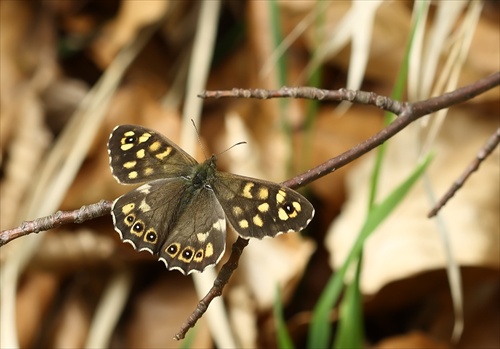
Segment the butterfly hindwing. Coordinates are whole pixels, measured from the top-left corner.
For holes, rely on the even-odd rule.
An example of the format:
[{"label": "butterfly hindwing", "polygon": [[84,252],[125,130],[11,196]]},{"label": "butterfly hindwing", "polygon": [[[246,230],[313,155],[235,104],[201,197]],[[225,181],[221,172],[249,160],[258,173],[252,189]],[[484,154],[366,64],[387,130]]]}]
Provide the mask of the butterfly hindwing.
[{"label": "butterfly hindwing", "polygon": [[[169,270],[176,269],[187,275],[194,270],[201,271],[208,266],[216,264],[223,255],[225,248],[226,223],[224,213],[212,191],[204,190],[189,192],[190,182],[180,176],[179,178],[156,180],[143,185],[120,197],[113,203],[112,214],[115,229],[120,235],[123,241],[131,243],[138,251],[145,250],[159,257],[166,265]],[[191,212],[191,207],[197,207],[196,216]],[[178,197],[186,198],[183,202],[179,202]]]}]

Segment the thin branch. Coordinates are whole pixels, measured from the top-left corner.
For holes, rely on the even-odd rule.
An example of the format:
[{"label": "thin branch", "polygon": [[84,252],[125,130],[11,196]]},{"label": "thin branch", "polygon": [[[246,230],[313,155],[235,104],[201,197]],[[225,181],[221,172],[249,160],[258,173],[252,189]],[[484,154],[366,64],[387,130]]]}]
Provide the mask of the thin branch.
[{"label": "thin branch", "polygon": [[231,90],[205,91],[198,95],[201,98],[251,98],[260,99],[283,98],[295,98],[325,101],[347,101],[361,104],[372,105],[398,115],[401,110],[402,106],[401,102],[393,100],[388,97],[378,95],[372,92],[350,90],[343,88],[336,90],[328,90],[304,86],[306,87],[283,87],[277,90],[253,89],[241,89],[235,88]]},{"label": "thin branch", "polygon": [[5,230],[0,232],[0,247],[17,238],[33,233],[37,233],[55,228],[61,225],[71,223],[75,223],[79,224],[85,221],[100,217],[110,213],[112,202],[104,200],[97,202],[98,203],[83,206],[79,209],[71,211],[58,211],[54,214],[36,219],[32,221],[23,221],[20,226],[12,229]]},{"label": "thin branch", "polygon": [[464,184],[467,179],[471,176],[473,172],[477,171],[480,165],[493,151],[500,142],[500,128],[498,128],[492,135],[481,149],[476,156],[462,174],[451,186],[444,196],[439,200],[428,214],[428,218],[434,217],[439,211],[455,194]]},{"label": "thin branch", "polygon": [[197,307],[184,323],[173,339],[179,340],[184,339],[185,335],[189,329],[193,327],[196,323],[203,315],[214,298],[221,296],[224,287],[228,282],[231,275],[237,269],[240,258],[244,248],[248,245],[249,241],[250,240],[239,237],[232,246],[231,254],[228,261],[223,266],[219,272],[217,278],[216,278],[212,287],[202,300],[199,301]]}]

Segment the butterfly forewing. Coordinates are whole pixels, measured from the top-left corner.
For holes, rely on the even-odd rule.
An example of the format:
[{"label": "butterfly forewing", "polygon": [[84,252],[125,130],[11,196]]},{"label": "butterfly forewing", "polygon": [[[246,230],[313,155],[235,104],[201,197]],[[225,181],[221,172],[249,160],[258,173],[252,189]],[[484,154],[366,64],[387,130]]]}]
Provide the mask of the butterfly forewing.
[{"label": "butterfly forewing", "polygon": [[267,236],[273,237],[279,234],[295,231],[300,231],[306,227],[314,216],[314,209],[310,202],[294,190],[279,185],[279,184],[258,179],[222,172],[217,172],[217,180],[212,184],[217,197],[222,206],[229,221],[235,230],[243,237],[252,237],[260,239]]},{"label": "butterfly forewing", "polygon": [[199,163],[174,143],[164,136],[152,130],[133,125],[120,125],[115,128],[111,134],[108,144],[108,151],[112,173],[118,182],[125,184],[135,184],[163,178],[171,178],[186,175],[192,167]]}]

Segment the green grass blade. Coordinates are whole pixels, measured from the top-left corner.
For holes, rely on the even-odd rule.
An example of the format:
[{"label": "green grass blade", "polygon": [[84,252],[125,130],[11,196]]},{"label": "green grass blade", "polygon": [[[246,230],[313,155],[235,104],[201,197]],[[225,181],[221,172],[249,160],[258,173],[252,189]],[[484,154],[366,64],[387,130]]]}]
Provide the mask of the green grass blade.
[{"label": "green grass blade", "polygon": [[332,308],[337,302],[343,287],[343,282],[346,271],[348,267],[361,251],[365,240],[394,209],[402,200],[430,163],[432,156],[428,155],[424,160],[403,183],[398,186],[381,204],[377,205],[370,211],[362,228],[346,260],[337,272],[330,279],[313,311],[313,315],[310,327],[308,342],[308,348],[326,348],[329,344],[331,336],[329,316]]},{"label": "green grass blade", "polygon": [[[422,17],[422,15],[425,4],[422,3],[419,7],[415,20],[411,29],[408,45],[406,47],[401,67],[400,67],[395,85],[391,94],[391,98],[397,100],[401,100],[403,94],[408,72],[409,57],[414,41],[416,29],[420,24]],[[376,194],[377,196],[378,181],[386,149],[388,143],[384,143],[377,148],[376,158],[371,180],[371,184],[369,198],[369,207],[371,207],[375,204]],[[388,125],[393,119],[393,114],[386,112],[384,115],[384,125]]]},{"label": "green grass blade", "polygon": [[275,299],[273,311],[274,311],[274,315],[275,323],[277,331],[277,340],[278,348],[287,349],[289,348],[294,349],[294,344],[290,336],[287,328],[285,322],[283,312],[281,292],[279,286],[277,286],[276,294]]},{"label": "green grass blade", "polygon": [[346,288],[345,296],[340,305],[340,315],[338,328],[336,337],[334,341],[334,348],[346,349],[357,348],[362,348],[363,346],[364,331],[363,324],[362,299],[359,284],[361,272],[362,256],[362,252],[361,252],[357,262],[355,278]]}]

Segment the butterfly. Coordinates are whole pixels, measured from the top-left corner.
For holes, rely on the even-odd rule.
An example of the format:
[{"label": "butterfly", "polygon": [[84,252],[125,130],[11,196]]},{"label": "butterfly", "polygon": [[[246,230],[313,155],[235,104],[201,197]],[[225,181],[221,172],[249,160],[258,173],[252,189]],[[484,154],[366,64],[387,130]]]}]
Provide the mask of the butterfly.
[{"label": "butterfly", "polygon": [[139,251],[147,251],[159,257],[169,270],[177,270],[184,274],[201,271],[218,263],[225,251],[226,241],[226,220],[242,238],[274,237],[278,234],[303,230],[314,217],[314,208],[308,200],[295,191],[276,183],[220,171],[216,167],[217,157],[213,155],[203,163],[199,163],[172,141],[156,131],[135,125],[119,125],[112,131],[108,144],[110,166],[114,178],[121,184],[143,184],[116,199],[112,206],[112,216],[114,227],[124,242],[128,242]]}]

